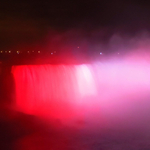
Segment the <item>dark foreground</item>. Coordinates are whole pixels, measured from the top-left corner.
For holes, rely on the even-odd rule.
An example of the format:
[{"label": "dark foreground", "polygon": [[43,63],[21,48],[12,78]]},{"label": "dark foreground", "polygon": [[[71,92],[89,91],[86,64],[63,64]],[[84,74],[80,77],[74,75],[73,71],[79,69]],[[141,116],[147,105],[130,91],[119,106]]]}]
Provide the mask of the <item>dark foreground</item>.
[{"label": "dark foreground", "polygon": [[1,117],[0,130],[0,149],[3,150],[43,150],[150,150],[150,135],[148,131],[144,131],[140,129],[119,128],[111,127],[112,128],[106,127],[102,127],[96,130],[88,128],[85,130],[86,123],[82,122],[78,123],[78,126],[74,127],[68,127],[62,124],[59,120],[55,120],[48,122],[38,118],[34,116],[27,115],[13,111],[9,109],[1,108],[1,112],[0,119]]}]

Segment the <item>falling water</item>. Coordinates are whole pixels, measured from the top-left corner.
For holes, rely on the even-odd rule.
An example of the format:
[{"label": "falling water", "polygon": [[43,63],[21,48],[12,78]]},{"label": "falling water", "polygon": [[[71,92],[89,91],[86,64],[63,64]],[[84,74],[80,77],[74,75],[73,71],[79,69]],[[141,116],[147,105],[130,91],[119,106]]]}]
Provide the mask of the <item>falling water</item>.
[{"label": "falling water", "polygon": [[88,123],[99,126],[101,124],[112,124],[116,122],[122,122],[122,124],[130,125],[134,122],[135,123],[139,123],[139,117],[142,118],[147,114],[149,102],[148,100],[149,96],[150,86],[150,67],[149,63],[143,63],[119,61],[114,61],[110,62],[96,62],[92,64],[68,65],[52,65],[48,64],[44,65],[28,65],[12,66],[12,72],[15,80],[16,92],[16,105],[19,110],[25,113],[44,117],[49,118],[54,118],[59,119],[65,122],[73,120],[83,120]]}]

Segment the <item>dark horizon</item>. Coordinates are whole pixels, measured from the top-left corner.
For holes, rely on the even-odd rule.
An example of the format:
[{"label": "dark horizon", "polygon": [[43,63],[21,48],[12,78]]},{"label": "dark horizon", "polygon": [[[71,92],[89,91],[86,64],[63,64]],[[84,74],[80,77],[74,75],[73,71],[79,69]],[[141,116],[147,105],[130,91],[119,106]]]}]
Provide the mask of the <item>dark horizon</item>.
[{"label": "dark horizon", "polygon": [[149,38],[150,24],[149,18],[150,18],[149,2],[137,1],[121,1],[117,0],[109,1],[105,2],[96,0],[94,1],[89,0],[85,2],[77,0],[72,2],[68,0],[66,1],[58,1],[53,2],[49,1],[41,2],[43,1],[24,1],[19,2],[19,1],[8,2],[2,1],[0,8],[1,24],[0,33],[1,31],[0,40],[0,50],[24,49],[30,47],[34,48],[41,47],[41,51],[49,51],[49,49],[58,49],[65,52],[65,49],[75,49],[79,46],[80,47],[85,47],[82,49],[87,49],[92,52],[98,51],[97,49],[101,48],[103,51],[112,52],[116,50],[116,48],[120,50],[124,47],[125,51],[130,51],[132,45],[131,40],[135,39],[137,43],[143,36],[146,40]]}]

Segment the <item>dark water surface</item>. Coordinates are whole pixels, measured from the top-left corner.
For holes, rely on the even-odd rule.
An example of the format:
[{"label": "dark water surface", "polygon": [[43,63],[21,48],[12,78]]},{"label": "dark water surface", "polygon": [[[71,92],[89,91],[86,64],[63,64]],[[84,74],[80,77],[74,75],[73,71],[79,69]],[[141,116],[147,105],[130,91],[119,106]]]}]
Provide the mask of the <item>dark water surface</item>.
[{"label": "dark water surface", "polygon": [[65,126],[58,120],[52,120],[48,122],[39,118],[30,115],[26,115],[22,113],[15,112],[8,109],[1,109],[0,132],[0,146],[2,150],[8,149],[19,150],[146,150],[150,149],[150,133],[148,129],[139,128],[135,129],[136,128],[114,127],[101,127],[96,129],[88,128],[85,129],[86,123],[78,123],[78,126],[74,127]]}]

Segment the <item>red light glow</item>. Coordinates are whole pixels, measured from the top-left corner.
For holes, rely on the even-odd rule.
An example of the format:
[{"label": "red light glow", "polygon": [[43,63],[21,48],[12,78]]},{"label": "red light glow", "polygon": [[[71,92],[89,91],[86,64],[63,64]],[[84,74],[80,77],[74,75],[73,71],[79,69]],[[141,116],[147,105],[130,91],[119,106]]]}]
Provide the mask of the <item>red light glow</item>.
[{"label": "red light glow", "polygon": [[121,116],[122,117],[129,114],[133,109],[128,110],[124,108],[130,104],[131,107],[135,105],[144,94],[149,91],[150,80],[149,76],[150,74],[149,65],[141,63],[128,63],[122,62],[100,63],[98,62],[93,64],[71,65],[32,65],[12,66],[12,72],[14,76],[16,88],[16,104],[19,110],[26,113],[44,117],[60,119],[65,121],[73,119],[79,119],[84,118],[85,120],[92,119],[98,120],[102,114],[107,118],[114,116]]}]

